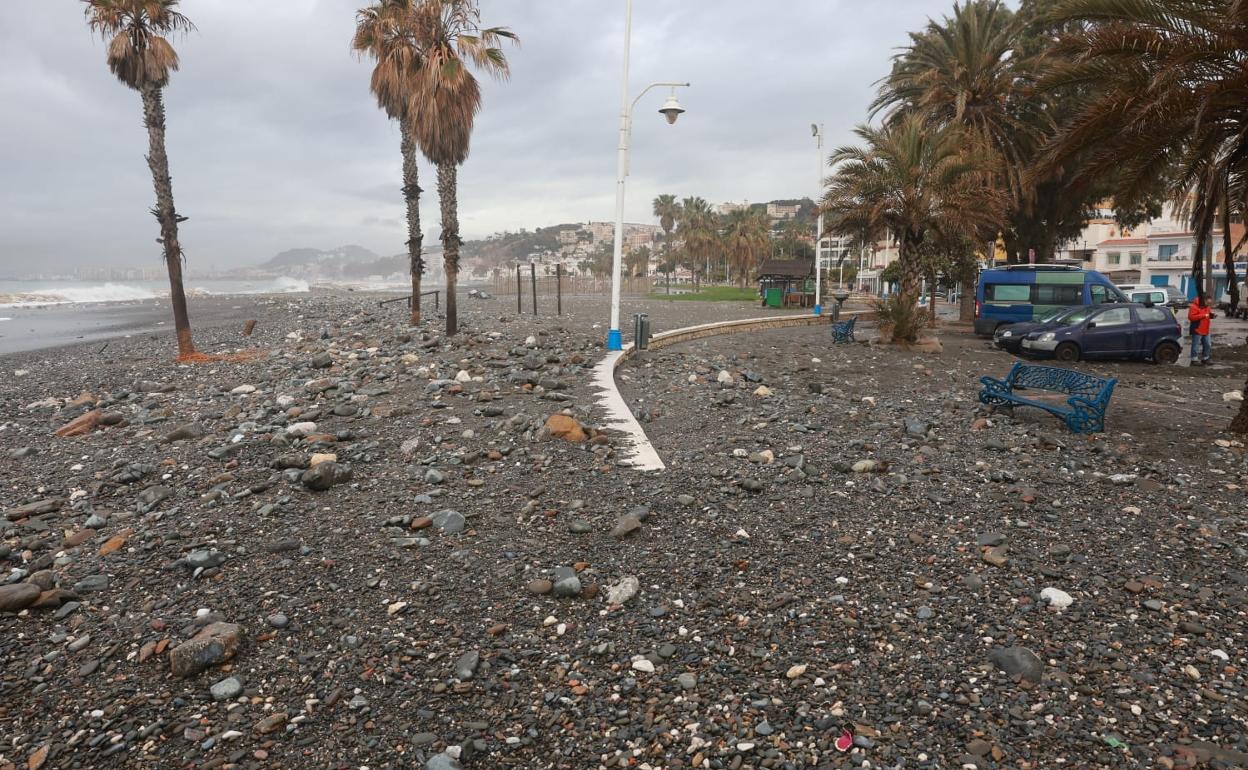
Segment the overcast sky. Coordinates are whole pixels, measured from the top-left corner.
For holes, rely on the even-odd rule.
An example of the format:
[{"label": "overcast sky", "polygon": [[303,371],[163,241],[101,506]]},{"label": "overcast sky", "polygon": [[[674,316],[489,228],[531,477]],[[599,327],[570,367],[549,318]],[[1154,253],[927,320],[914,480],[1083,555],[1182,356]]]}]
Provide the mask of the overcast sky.
[{"label": "overcast sky", "polygon": [[[181,238],[192,266],[209,269],[254,264],[290,247],[359,244],[385,255],[404,250],[398,133],[367,92],[369,64],[355,60],[348,48],[359,0],[183,0],[181,7],[199,29],[176,44],[183,64],[166,91],[169,149],[177,208],[186,217]],[[650,221],[650,202],[656,194],[701,195],[711,201],[760,201],[815,193],[818,161],[809,123],[824,122],[829,147],[846,143],[904,34],[952,7],[948,0],[779,0],[635,0],[631,84],[634,92],[656,80],[691,81],[694,87],[678,94],[688,111],[673,128],[657,114],[665,93],[653,92],[638,106],[627,210],[629,221]],[[0,15],[0,269],[32,264],[46,270],[83,264],[144,265],[159,259],[139,97],[106,71],[104,43],[91,37],[75,0],[2,0]],[[509,53],[513,78],[506,84],[487,83],[470,156],[460,174],[460,223],[466,238],[563,222],[612,219],[624,0],[482,0],[486,24],[511,26],[523,43]],[[439,231],[433,171],[422,162],[422,215],[427,239]]]}]

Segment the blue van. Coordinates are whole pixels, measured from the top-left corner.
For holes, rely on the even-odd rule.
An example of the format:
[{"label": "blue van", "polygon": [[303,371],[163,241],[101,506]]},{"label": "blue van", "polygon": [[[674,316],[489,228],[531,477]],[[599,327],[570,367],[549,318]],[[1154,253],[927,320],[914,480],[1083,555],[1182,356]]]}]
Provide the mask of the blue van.
[{"label": "blue van", "polygon": [[980,274],[976,290],[975,333],[984,336],[992,336],[999,325],[1035,321],[1063,307],[1129,301],[1106,276],[1096,271],[1083,269],[1073,265],[1048,264],[1044,265],[1019,265],[984,270]]}]

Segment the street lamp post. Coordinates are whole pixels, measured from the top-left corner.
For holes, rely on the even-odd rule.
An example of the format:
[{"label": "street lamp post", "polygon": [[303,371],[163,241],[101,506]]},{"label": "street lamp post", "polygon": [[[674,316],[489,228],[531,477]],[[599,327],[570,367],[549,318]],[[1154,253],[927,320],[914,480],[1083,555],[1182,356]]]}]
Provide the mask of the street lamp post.
[{"label": "street lamp post", "polygon": [[631,131],[632,111],[643,96],[655,87],[670,87],[672,91],[659,111],[667,120],[672,125],[684,110],[675,96],[675,87],[689,87],[690,83],[664,82],[652,83],[630,102],[629,97],[629,63],[631,40],[632,0],[627,0],[624,46],[624,59],[617,167],[616,213],[614,233],[610,322],[607,340],[607,350],[622,350],[622,340],[620,329],[621,277],[623,241],[623,227],[626,179],[629,172],[629,150]]},{"label": "street lamp post", "polygon": [[[817,218],[815,241],[815,267],[816,277],[814,315],[818,316],[822,314],[821,301],[822,249],[823,227],[823,215],[821,209]],[[812,134],[816,139],[819,163],[817,181],[817,191],[822,189],[823,179],[823,172],[825,163],[823,151],[823,125],[811,124]],[[815,200],[817,207],[819,198],[817,193]]]}]

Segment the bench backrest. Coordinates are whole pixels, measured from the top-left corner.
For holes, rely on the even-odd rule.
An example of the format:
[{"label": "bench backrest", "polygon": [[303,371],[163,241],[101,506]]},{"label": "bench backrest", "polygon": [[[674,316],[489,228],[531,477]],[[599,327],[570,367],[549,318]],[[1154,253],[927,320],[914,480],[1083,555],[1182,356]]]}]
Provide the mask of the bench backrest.
[{"label": "bench backrest", "polygon": [[1019,386],[1032,389],[1053,391],[1086,398],[1094,401],[1102,396],[1112,392],[1117,380],[1109,380],[1073,370],[1056,367],[1026,364],[1016,361],[1006,380],[1012,388]]}]

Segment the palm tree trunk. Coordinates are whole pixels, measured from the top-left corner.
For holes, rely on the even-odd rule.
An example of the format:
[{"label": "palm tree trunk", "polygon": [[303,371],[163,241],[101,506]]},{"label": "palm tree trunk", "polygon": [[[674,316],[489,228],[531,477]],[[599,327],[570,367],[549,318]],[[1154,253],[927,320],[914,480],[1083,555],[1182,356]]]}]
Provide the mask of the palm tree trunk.
[{"label": "palm tree trunk", "polygon": [[444,261],[446,276],[446,334],[451,337],[458,332],[456,291],[459,263],[459,248],[461,244],[457,211],[457,166],[453,163],[440,163],[438,167],[438,189],[441,212],[441,239],[444,251]]},{"label": "palm tree trunk", "polygon": [[424,264],[422,255],[423,239],[420,222],[419,199],[421,192],[418,182],[417,148],[415,140],[406,122],[400,120],[401,132],[401,149],[403,161],[403,192],[406,204],[407,220],[409,236],[407,243],[409,255],[409,267],[412,285],[410,325],[418,325],[421,320],[421,288]]},{"label": "palm tree trunk", "polygon": [[1235,317],[1240,299],[1238,292],[1237,279],[1235,268],[1234,248],[1230,223],[1230,206],[1229,191],[1224,183],[1223,191],[1222,222],[1224,257],[1224,264],[1227,277],[1230,308],[1230,316]]},{"label": "palm tree trunk", "polygon": [[959,301],[959,317],[960,321],[973,322],[975,315],[975,296],[977,280],[973,278],[966,278],[961,283]]},{"label": "palm tree trunk", "polygon": [[1248,436],[1248,382],[1245,382],[1243,391],[1245,398],[1241,405],[1237,414],[1230,426],[1230,432]]},{"label": "palm tree trunk", "polygon": [[144,124],[149,134],[149,150],[147,161],[152,174],[156,197],[156,206],[152,211],[160,226],[161,238],[170,284],[170,296],[174,317],[180,359],[190,358],[197,352],[193,343],[188,310],[182,277],[182,252],[178,237],[178,224],[185,219],[176,214],[165,141],[166,126],[162,92],[160,88],[149,86],[141,90],[144,113]]},{"label": "palm tree trunk", "polygon": [[919,289],[922,273],[922,267],[919,263],[915,251],[908,235],[904,235],[898,243],[901,278],[899,295],[911,306],[917,304]]}]

